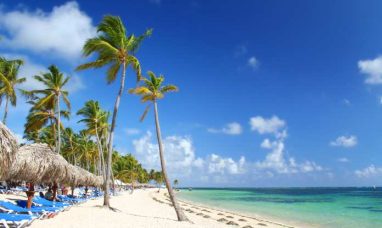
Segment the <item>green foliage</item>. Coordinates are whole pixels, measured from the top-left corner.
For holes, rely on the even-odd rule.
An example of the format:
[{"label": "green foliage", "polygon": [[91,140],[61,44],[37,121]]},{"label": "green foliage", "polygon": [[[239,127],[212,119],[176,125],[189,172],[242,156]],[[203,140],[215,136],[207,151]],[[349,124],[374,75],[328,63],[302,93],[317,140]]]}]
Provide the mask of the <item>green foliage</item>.
[{"label": "green foliage", "polygon": [[106,15],[98,26],[99,36],[87,40],[83,48],[83,55],[88,56],[94,53],[98,54],[96,60],[81,65],[76,68],[78,70],[83,70],[91,68],[100,68],[105,66],[109,67],[107,71],[107,82],[111,83],[115,81],[118,73],[122,65],[131,66],[136,73],[137,77],[137,80],[140,80],[141,74],[141,67],[139,61],[134,55],[140,44],[144,39],[152,34],[152,29],[148,29],[146,32],[139,36],[135,36],[134,34],[128,35],[126,33],[126,29],[120,17],[108,15]]},{"label": "green foliage", "polygon": [[121,156],[118,152],[114,152],[113,161],[113,173],[115,178],[127,183],[132,183],[137,181],[140,183],[147,183],[150,179],[149,175],[146,169],[142,168],[142,165],[138,162],[134,156],[130,154],[125,155]]},{"label": "green foliage", "polygon": [[[162,85],[165,79],[163,75],[156,76],[152,71],[148,71],[149,79],[145,78],[143,78],[143,85],[137,87],[129,90],[129,93],[141,96],[141,102],[145,103],[146,102],[155,102],[156,100],[164,98],[164,95],[169,92],[176,92],[178,91],[178,87],[174,85]],[[148,105],[142,115],[139,121],[143,121],[147,114],[150,108],[150,105]]]}]

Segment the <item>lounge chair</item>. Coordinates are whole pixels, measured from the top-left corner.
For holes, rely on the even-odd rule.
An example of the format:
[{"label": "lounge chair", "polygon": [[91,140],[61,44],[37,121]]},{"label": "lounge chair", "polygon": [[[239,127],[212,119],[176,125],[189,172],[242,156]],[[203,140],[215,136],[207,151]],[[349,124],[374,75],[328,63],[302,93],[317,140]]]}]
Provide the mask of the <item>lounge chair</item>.
[{"label": "lounge chair", "polygon": [[0,223],[3,227],[7,228],[11,227],[15,227],[19,228],[24,227],[30,225],[33,220],[37,218],[35,217],[30,215],[16,214],[0,213]]},{"label": "lounge chair", "polygon": [[25,214],[34,215],[40,218],[43,218],[59,212],[60,210],[56,209],[58,208],[40,207],[33,207],[29,209],[20,206],[6,201],[0,201],[0,209],[8,213]]},{"label": "lounge chair", "polygon": [[64,202],[68,202],[74,204],[76,204],[86,202],[86,199],[82,198],[68,197],[70,196],[62,195],[58,195],[57,197]]},{"label": "lounge chair", "polygon": [[70,204],[65,202],[50,201],[39,196],[35,196],[33,199],[33,202],[37,204],[39,204],[44,206],[55,207],[59,207],[66,208],[70,206]]}]

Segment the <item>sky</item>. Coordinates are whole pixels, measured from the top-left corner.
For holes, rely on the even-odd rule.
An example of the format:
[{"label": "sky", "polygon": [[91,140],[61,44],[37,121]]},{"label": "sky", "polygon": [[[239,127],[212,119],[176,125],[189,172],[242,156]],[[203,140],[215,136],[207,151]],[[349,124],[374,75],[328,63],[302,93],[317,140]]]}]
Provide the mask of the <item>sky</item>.
[{"label": "sky", "polygon": [[[165,0],[103,1],[23,1],[13,0],[0,2],[0,54],[9,58],[21,58],[26,61],[19,74],[29,80],[21,87],[27,89],[40,88],[32,76],[45,71],[50,64],[55,64],[72,79],[67,87],[72,105],[72,118],[64,124],[80,131],[84,126],[78,123],[79,117],[74,114],[90,99],[98,100],[104,109],[112,110],[119,82],[107,86],[104,69],[75,72],[75,67],[91,59],[83,57],[81,51],[84,41],[97,35],[96,26],[106,14],[121,16],[129,33],[142,34],[147,28],[153,28],[153,35],[144,41],[136,55],[140,61],[144,72],[151,70],[166,77],[165,82],[178,85],[180,91],[165,97],[159,104],[159,115],[170,178],[177,178],[182,186],[244,187],[361,186],[382,185],[382,54],[381,1],[305,1],[301,0],[279,1],[274,0],[240,1]],[[116,128],[115,148],[121,152],[134,154],[146,169],[160,168],[152,111],[141,124],[139,118],[145,107],[138,98],[125,92],[121,104]],[[21,97],[16,107],[11,107],[7,125],[21,138],[29,107]],[[136,85],[134,71],[128,69],[126,87],[131,88]]]}]

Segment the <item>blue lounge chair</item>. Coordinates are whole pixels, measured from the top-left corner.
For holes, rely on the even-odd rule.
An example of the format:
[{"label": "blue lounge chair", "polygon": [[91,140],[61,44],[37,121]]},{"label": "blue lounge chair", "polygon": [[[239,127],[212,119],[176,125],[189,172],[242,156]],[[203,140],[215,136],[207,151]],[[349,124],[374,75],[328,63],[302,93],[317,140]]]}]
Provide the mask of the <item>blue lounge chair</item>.
[{"label": "blue lounge chair", "polygon": [[44,206],[53,207],[57,207],[66,208],[70,206],[70,204],[68,203],[63,202],[51,201],[48,200],[38,196],[36,196],[33,198],[33,202],[37,204],[39,204]]},{"label": "blue lounge chair", "polygon": [[37,218],[35,217],[30,215],[16,214],[0,213],[0,224],[2,224],[5,228],[9,228],[10,226],[19,228],[24,227],[30,225],[33,220]]},{"label": "blue lounge chair", "polygon": [[62,195],[58,195],[58,198],[63,201],[66,202],[68,202],[74,204],[86,202],[86,199],[82,198],[68,197],[70,196]]},{"label": "blue lounge chair", "polygon": [[[32,208],[37,208],[45,210],[50,212],[54,212],[56,213],[65,210],[65,208],[63,207],[54,207],[42,205],[34,202],[32,202]],[[23,207],[21,208],[26,208],[27,206],[27,200],[17,200],[16,202],[18,206]]]},{"label": "blue lounge chair", "polygon": [[46,216],[50,215],[53,213],[57,213],[61,210],[56,209],[58,208],[40,207],[33,207],[29,209],[20,206],[6,201],[0,201],[0,208],[4,211],[8,213],[26,214],[38,216],[38,217],[42,218]]}]

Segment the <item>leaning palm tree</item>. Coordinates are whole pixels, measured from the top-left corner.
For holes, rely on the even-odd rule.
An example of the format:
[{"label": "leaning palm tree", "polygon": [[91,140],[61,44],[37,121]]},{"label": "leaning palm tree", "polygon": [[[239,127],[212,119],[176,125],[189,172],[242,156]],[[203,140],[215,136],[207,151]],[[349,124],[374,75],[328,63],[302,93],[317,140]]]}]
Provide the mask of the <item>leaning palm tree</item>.
[{"label": "leaning palm tree", "polygon": [[18,59],[14,60],[7,60],[1,57],[0,62],[0,80],[1,84],[0,91],[0,100],[1,102],[3,96],[4,96],[6,101],[3,119],[3,123],[6,124],[6,122],[8,111],[9,102],[10,102],[12,106],[16,106],[17,101],[16,86],[25,82],[26,80],[27,79],[23,77],[19,79],[18,74],[21,65],[23,65],[23,61]]},{"label": "leaning palm tree", "polygon": [[154,106],[154,115],[156,127],[157,138],[159,149],[160,159],[163,175],[169,195],[176,212],[179,221],[183,221],[188,220],[182,210],[177,201],[169,180],[166,169],[161,133],[159,120],[158,113],[157,100],[162,99],[167,92],[175,92],[179,89],[174,85],[169,85],[163,86],[162,83],[164,82],[164,78],[161,74],[158,78],[153,72],[149,71],[148,74],[150,77],[150,79],[143,78],[144,85],[130,90],[128,91],[133,94],[140,95],[142,102],[152,102],[147,107],[142,116],[141,119],[142,122],[148,112],[152,103]]},{"label": "leaning palm tree", "polygon": [[142,40],[151,34],[152,30],[150,29],[140,36],[131,35],[127,35],[125,27],[120,17],[106,15],[97,28],[99,34],[97,37],[87,40],[83,48],[83,53],[85,57],[95,53],[99,54],[96,60],[88,63],[83,64],[77,67],[77,70],[82,70],[92,68],[100,68],[104,66],[109,66],[107,73],[107,82],[110,84],[116,80],[118,72],[122,69],[121,81],[119,91],[115,101],[108,143],[106,173],[106,179],[104,185],[105,190],[104,199],[104,206],[110,207],[108,183],[110,182],[110,178],[112,165],[112,158],[114,133],[120,101],[124,90],[126,71],[127,67],[131,65],[137,76],[137,80],[140,80],[141,74],[141,68],[138,59],[134,56]]},{"label": "leaning palm tree", "polygon": [[34,76],[35,79],[43,84],[46,88],[38,90],[33,90],[25,93],[30,96],[36,99],[33,109],[39,110],[41,108],[54,110],[57,120],[57,137],[56,152],[60,154],[61,146],[61,107],[60,103],[61,98],[70,112],[70,102],[68,98],[68,91],[64,90],[65,85],[67,84],[71,77],[65,77],[54,64],[48,68],[50,72],[39,75]]}]

